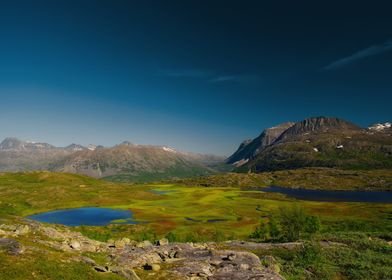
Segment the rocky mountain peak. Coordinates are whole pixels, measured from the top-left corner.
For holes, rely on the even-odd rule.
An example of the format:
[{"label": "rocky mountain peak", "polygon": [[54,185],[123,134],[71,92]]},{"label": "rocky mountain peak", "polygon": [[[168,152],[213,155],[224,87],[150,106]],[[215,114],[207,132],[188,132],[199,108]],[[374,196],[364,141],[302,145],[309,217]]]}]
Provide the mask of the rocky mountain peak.
[{"label": "rocky mountain peak", "polygon": [[71,151],[79,151],[86,150],[86,147],[83,146],[78,144],[72,143],[74,144],[69,145],[66,147],[65,148],[66,150]]},{"label": "rocky mountain peak", "polygon": [[15,150],[20,149],[23,145],[24,142],[14,137],[6,137],[0,144],[0,150]]},{"label": "rocky mountain peak", "polygon": [[130,141],[124,141],[118,145],[122,146],[135,146],[135,144]]},{"label": "rocky mountain peak", "polygon": [[318,117],[312,117],[296,123],[285,131],[275,140],[277,142],[289,138],[293,136],[300,135],[317,131],[327,131],[331,129],[346,130],[359,130],[359,127],[345,120],[333,117],[325,117],[322,116]]}]

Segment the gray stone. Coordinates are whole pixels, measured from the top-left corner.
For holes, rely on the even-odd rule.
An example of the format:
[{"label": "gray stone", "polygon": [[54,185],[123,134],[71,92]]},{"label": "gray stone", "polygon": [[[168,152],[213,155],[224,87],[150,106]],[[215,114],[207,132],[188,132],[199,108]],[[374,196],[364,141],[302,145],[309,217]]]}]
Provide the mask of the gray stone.
[{"label": "gray stone", "polygon": [[94,269],[98,272],[107,272],[110,270],[106,269],[108,268],[103,266],[97,265],[93,267],[95,268]]},{"label": "gray stone", "polygon": [[18,255],[24,252],[24,249],[22,245],[17,241],[13,239],[7,238],[0,238],[0,250],[2,250],[6,252],[11,255]]}]

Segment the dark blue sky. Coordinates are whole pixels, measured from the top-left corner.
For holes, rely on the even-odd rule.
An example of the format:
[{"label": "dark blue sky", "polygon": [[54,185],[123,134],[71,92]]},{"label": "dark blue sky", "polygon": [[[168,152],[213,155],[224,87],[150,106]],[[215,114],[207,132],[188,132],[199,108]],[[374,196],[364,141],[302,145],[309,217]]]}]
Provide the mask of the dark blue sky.
[{"label": "dark blue sky", "polygon": [[29,1],[0,1],[0,138],[11,136],[63,145],[71,143],[112,145],[127,139],[136,143],[170,145],[178,149],[227,155],[231,153],[243,139],[257,136],[262,129],[286,121],[297,121],[310,116],[323,115],[340,117],[364,126],[372,123],[391,120],[392,82],[392,22],[390,1],[150,1],[75,1]]}]

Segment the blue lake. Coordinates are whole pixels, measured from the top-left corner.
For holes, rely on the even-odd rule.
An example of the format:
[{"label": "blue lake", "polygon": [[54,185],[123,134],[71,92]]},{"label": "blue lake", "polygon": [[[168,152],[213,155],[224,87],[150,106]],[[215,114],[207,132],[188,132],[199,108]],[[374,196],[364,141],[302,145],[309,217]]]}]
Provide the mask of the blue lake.
[{"label": "blue lake", "polygon": [[299,189],[288,188],[276,186],[272,186],[265,188],[256,188],[259,190],[265,192],[279,193],[302,200],[320,201],[331,202],[360,202],[383,203],[392,203],[392,192],[384,191],[341,191],[319,190]]},{"label": "blue lake", "polygon": [[42,213],[37,214],[29,216],[27,218],[41,222],[60,224],[68,226],[78,226],[82,225],[93,226],[102,226],[106,225],[117,222],[114,220],[126,220],[120,223],[131,224],[137,224],[137,222],[132,219],[132,212],[128,210],[121,210],[108,208],[88,207],[84,207],[82,208],[76,208],[70,209],[58,210]]}]

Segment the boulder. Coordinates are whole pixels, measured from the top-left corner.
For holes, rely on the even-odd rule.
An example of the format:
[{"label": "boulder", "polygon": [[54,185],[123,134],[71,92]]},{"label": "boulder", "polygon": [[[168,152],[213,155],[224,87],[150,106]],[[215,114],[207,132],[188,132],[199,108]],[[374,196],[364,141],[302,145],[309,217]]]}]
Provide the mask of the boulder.
[{"label": "boulder", "polygon": [[113,243],[114,247],[116,248],[120,248],[120,249],[125,247],[127,245],[131,243],[131,240],[128,238],[121,238],[123,239],[115,240]]},{"label": "boulder", "polygon": [[141,248],[150,247],[154,245],[150,242],[151,241],[145,240],[141,242],[140,242],[135,246]]},{"label": "boulder", "polygon": [[160,266],[159,264],[151,264],[147,263],[142,267],[146,270],[159,271],[161,267]]},{"label": "boulder", "polygon": [[30,227],[27,225],[18,225],[14,231],[14,234],[17,235],[24,235],[29,233],[30,231]]},{"label": "boulder", "polygon": [[169,240],[167,238],[163,238],[159,240],[155,243],[159,246],[167,245],[169,244]]},{"label": "boulder", "polygon": [[94,269],[98,272],[109,272],[108,268],[103,266],[97,265],[93,267],[95,268]]},{"label": "boulder", "polygon": [[80,250],[81,246],[80,242],[76,240],[71,240],[69,245],[72,249],[76,250]]}]

